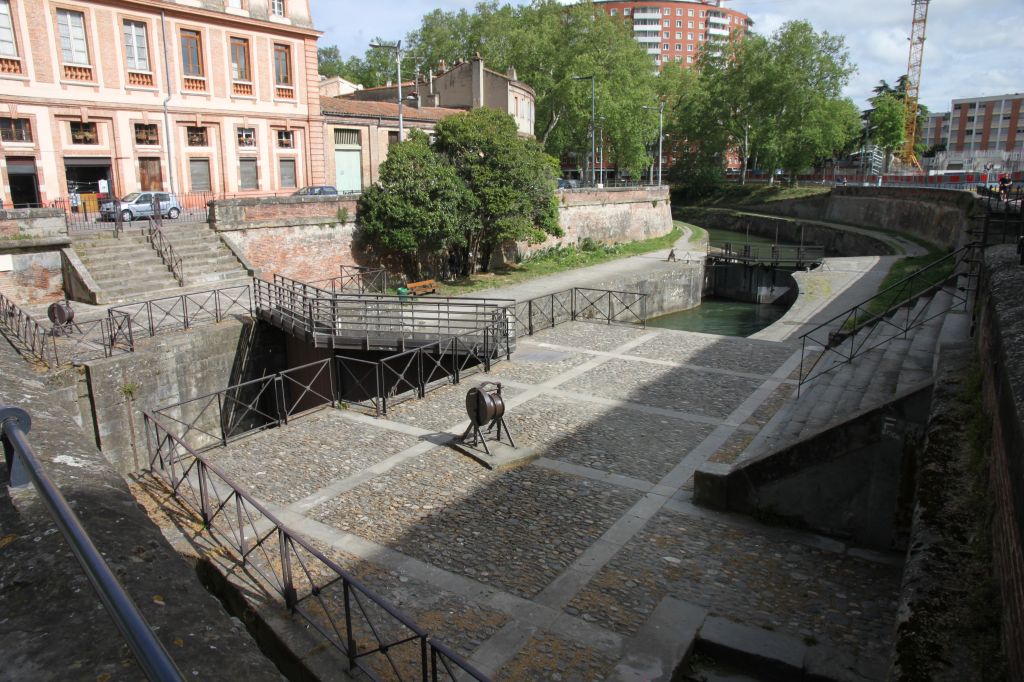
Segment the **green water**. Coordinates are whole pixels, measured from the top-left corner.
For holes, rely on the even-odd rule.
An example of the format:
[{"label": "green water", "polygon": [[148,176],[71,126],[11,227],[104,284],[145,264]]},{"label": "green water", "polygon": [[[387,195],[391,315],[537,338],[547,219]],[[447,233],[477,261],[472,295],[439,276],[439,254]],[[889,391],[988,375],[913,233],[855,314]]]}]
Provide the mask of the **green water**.
[{"label": "green water", "polygon": [[786,312],[788,306],[756,304],[713,298],[704,298],[700,307],[647,320],[647,326],[678,330],[741,337],[749,336],[774,323]]},{"label": "green water", "polygon": [[[731,242],[735,244],[749,243],[754,244],[770,244],[775,243],[773,239],[752,234],[748,235],[744,232],[739,232],[721,229],[706,229],[709,235],[708,239],[713,242]],[[785,240],[779,243],[786,244]]]}]

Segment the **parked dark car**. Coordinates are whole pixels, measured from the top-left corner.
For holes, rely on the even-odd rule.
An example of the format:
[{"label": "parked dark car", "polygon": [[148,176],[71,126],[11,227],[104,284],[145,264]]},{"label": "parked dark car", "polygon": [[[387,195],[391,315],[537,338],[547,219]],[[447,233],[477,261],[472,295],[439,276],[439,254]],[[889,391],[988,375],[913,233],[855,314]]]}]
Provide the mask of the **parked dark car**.
[{"label": "parked dark car", "polygon": [[175,196],[165,192],[137,192],[126,195],[118,202],[107,200],[102,201],[100,205],[101,218],[105,220],[115,220],[119,210],[123,221],[129,222],[136,218],[154,216],[154,204],[158,204],[161,215],[167,218],[176,219],[182,212],[181,205]]},{"label": "parked dark car", "polygon": [[338,193],[337,189],[333,186],[325,186],[310,186],[304,187],[294,192],[292,196],[300,196],[337,195]]}]

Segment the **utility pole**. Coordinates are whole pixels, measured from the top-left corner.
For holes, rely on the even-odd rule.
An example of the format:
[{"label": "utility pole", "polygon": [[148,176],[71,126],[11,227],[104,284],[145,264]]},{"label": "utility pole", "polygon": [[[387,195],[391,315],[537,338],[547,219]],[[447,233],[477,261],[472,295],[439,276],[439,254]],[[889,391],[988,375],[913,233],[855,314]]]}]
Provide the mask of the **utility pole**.
[{"label": "utility pole", "polygon": [[596,80],[593,74],[588,76],[572,76],[572,80],[585,80],[590,79],[592,87],[592,107],[590,128],[591,150],[591,165],[590,169],[591,181],[591,186],[595,185],[596,138],[596,131],[595,127],[596,119]]},{"label": "utility pole", "polygon": [[397,66],[397,87],[398,107],[399,129],[399,143],[404,140],[403,98],[402,91],[402,85],[401,66],[402,56],[401,39],[394,44],[378,43],[370,43],[370,48],[383,48],[395,51]]},{"label": "utility pole", "polygon": [[[658,186],[662,186],[662,174],[663,144],[663,114],[665,105],[664,101],[660,101],[658,107],[644,105],[641,108],[645,110],[658,110],[659,114],[658,145],[658,156],[657,160],[658,170]],[[653,174],[653,165],[652,172]]]}]

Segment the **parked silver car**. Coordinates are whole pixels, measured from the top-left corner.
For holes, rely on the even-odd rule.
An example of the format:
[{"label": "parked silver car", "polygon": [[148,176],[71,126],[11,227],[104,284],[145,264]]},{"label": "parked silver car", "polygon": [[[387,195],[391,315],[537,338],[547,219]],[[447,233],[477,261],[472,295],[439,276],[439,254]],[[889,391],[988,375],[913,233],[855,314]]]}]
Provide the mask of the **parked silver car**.
[{"label": "parked silver car", "polygon": [[108,200],[101,203],[100,210],[101,218],[105,220],[115,220],[119,210],[122,220],[128,222],[141,217],[151,217],[155,215],[154,206],[158,205],[160,214],[165,218],[176,219],[182,212],[180,204],[175,196],[165,192],[135,192],[127,195],[118,202]]}]

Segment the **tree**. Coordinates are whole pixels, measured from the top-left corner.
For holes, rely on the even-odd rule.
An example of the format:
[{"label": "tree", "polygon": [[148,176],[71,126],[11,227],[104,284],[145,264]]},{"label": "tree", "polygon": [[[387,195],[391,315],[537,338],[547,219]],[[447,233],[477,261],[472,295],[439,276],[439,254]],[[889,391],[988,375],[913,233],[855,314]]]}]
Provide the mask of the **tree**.
[{"label": "tree", "polygon": [[401,259],[405,274],[412,280],[420,279],[421,258],[442,252],[462,235],[464,208],[472,202],[455,168],[445,157],[434,153],[424,132],[413,129],[404,143],[391,146],[387,157],[380,167],[380,181],[363,192],[359,209],[360,241],[384,252],[397,254]]},{"label": "tree", "polygon": [[591,94],[589,81],[574,81],[572,77],[594,75],[598,115],[604,119],[604,130],[610,141],[608,155],[620,168],[636,174],[652,162],[646,145],[656,136],[657,119],[641,108],[656,103],[655,77],[649,57],[620,20],[605,15],[588,1],[566,8],[554,0],[537,0],[522,8],[490,2],[480,3],[472,13],[434,11],[425,16],[421,27],[408,36],[409,50],[421,68],[434,68],[439,60],[469,59],[478,53],[491,69],[503,72],[514,66],[519,79],[532,87],[536,95],[535,135],[549,153],[559,157],[573,151],[586,158],[590,153]]},{"label": "tree", "polygon": [[518,137],[515,121],[507,113],[481,108],[441,120],[437,125],[434,149],[451,163],[464,184],[470,197],[463,207],[462,236],[458,243],[462,274],[469,275],[479,266],[487,270],[493,250],[506,241],[542,242],[548,235],[562,235],[558,222],[558,208],[554,193],[558,171],[557,161],[546,155],[536,142]]},{"label": "tree", "polygon": [[872,101],[874,107],[871,111],[868,122],[870,129],[871,140],[885,151],[885,172],[888,172],[891,156],[894,150],[903,147],[906,129],[906,112],[904,102],[893,94],[888,93],[875,97]]}]

